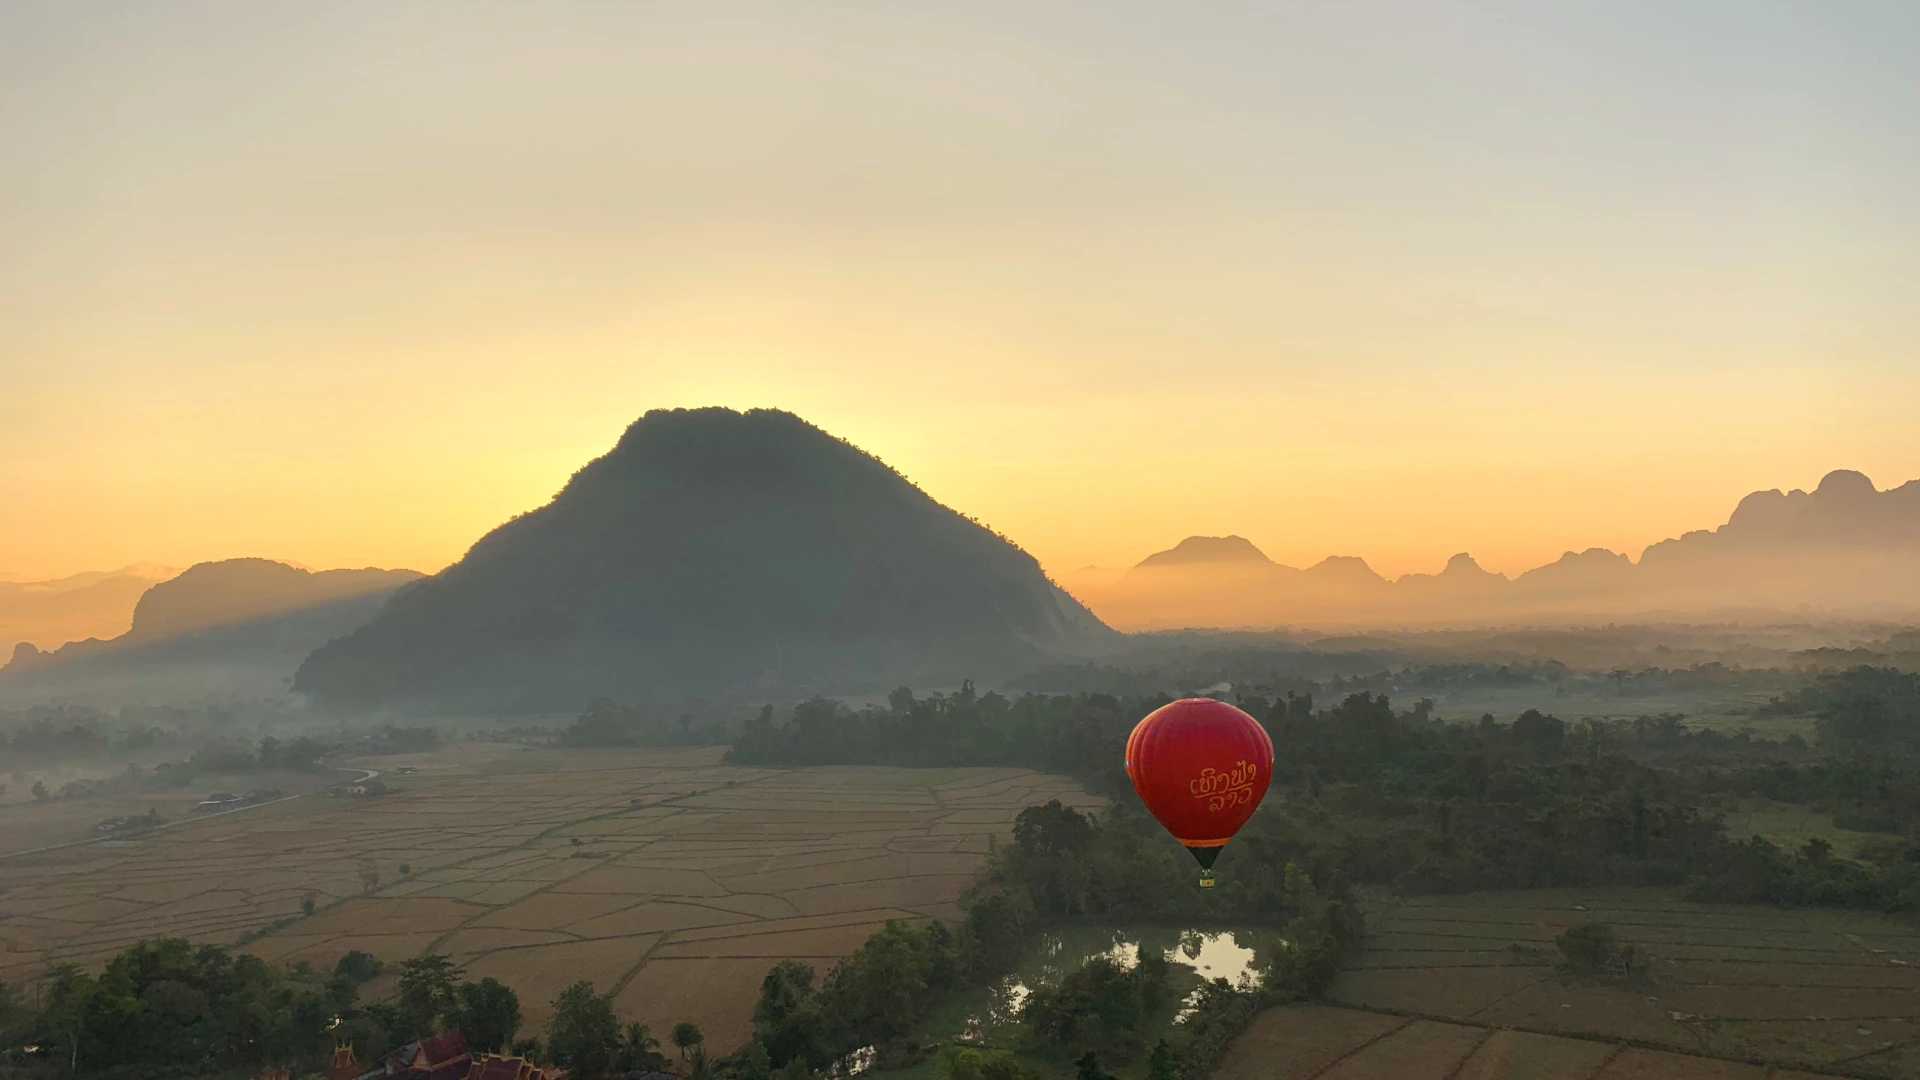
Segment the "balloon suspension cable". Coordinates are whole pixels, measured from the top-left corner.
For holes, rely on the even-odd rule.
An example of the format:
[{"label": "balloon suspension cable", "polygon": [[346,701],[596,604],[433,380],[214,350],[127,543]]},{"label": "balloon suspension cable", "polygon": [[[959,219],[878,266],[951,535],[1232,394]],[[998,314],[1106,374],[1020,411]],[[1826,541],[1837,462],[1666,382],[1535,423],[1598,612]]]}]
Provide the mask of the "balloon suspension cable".
[{"label": "balloon suspension cable", "polygon": [[1199,881],[1199,887],[1203,889],[1209,889],[1215,887],[1215,878],[1212,870],[1208,869],[1203,869],[1200,874]]}]

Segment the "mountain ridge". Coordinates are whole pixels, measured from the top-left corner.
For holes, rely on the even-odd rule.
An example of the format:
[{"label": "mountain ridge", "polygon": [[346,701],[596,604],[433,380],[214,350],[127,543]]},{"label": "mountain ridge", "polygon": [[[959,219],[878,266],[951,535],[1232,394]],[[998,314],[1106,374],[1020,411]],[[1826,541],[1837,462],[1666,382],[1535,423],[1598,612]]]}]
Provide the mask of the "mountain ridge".
[{"label": "mountain ridge", "polygon": [[[1509,578],[1485,571],[1466,553],[1455,554],[1438,574],[1408,573],[1389,583],[1356,558],[1335,556],[1304,570],[1269,562],[1270,572],[1240,568],[1231,584],[1195,560],[1168,560],[1158,551],[1117,576],[1094,567],[1068,575],[1062,585],[1124,629],[1163,629],[1184,626],[1254,627],[1304,620],[1353,625],[1397,620],[1475,622],[1736,610],[1920,611],[1920,479],[1883,491],[1857,470],[1833,470],[1811,491],[1755,491],[1740,499],[1724,524],[1648,544],[1639,559],[1601,547],[1587,548]],[[1188,537],[1181,546],[1210,538]]]},{"label": "mountain ridge", "polygon": [[199,564],[146,590],[135,605],[130,629],[111,639],[88,638],[45,651],[24,640],[14,646],[10,660],[0,668],[0,700],[29,701],[57,697],[100,705],[257,697],[282,693],[296,665],[320,644],[366,621],[393,590],[422,576],[411,570],[354,569],[313,572],[268,559],[244,558]]}]

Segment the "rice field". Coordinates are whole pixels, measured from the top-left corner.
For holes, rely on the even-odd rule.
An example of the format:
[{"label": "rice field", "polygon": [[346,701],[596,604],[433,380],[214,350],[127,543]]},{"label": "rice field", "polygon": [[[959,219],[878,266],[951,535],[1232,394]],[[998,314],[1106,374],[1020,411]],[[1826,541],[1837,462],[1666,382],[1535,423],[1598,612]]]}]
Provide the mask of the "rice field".
[{"label": "rice field", "polygon": [[[1873,914],[1690,904],[1660,890],[1618,890],[1497,893],[1398,900],[1371,915],[1368,948],[1335,982],[1331,1000],[1370,1011],[1377,1019],[1412,1018],[1498,1033],[1521,1059],[1550,1042],[1556,1055],[1629,1046],[1597,1072],[1582,1073],[1571,1065],[1539,1071],[1517,1065],[1498,1075],[1689,1076],[1762,1076],[1766,1067],[1870,1077],[1920,1077],[1920,931],[1912,923]],[[1586,920],[1605,922],[1647,959],[1647,978],[1621,987],[1575,981],[1559,971],[1555,937]],[[1670,1072],[1657,1052],[1698,1056],[1681,1072]]]},{"label": "rice field", "polygon": [[[682,1019],[700,1024],[714,1050],[727,1051],[745,1038],[760,978],[780,959],[800,959],[824,968],[859,945],[887,919],[956,918],[958,897],[1019,810],[1054,797],[1085,807],[1095,802],[1068,779],[1012,769],[920,770],[850,767],[785,770],[724,766],[718,749],[555,751],[464,744],[437,753],[370,760],[367,767],[386,769],[395,790],[380,799],[310,796],[164,831],[144,840],[95,844],[0,860],[0,981],[28,982],[52,962],[96,964],[138,939],[161,934],[244,947],[265,958],[329,966],[347,950],[362,949],[391,962],[432,950],[450,954],[475,978],[490,975],[516,988],[529,1032],[544,1024],[554,995],[581,978],[614,995],[621,1016],[663,1029]],[[391,773],[401,764],[420,768],[417,776]]]},{"label": "rice field", "polygon": [[1231,1051],[1211,1080],[1807,1080],[1820,1074],[1608,1042],[1318,1005],[1297,1005],[1273,1009],[1261,1015]]}]

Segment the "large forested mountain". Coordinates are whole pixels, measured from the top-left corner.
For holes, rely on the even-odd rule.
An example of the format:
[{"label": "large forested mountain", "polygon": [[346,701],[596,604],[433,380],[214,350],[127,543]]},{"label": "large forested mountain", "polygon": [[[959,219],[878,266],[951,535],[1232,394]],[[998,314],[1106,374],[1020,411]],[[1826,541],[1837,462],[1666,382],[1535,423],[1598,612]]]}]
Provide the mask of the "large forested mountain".
[{"label": "large forested mountain", "polygon": [[450,569],[399,591],[371,623],[317,651],[300,669],[294,686],[326,704],[405,709],[501,711],[574,710],[600,695],[628,701],[714,699],[740,693],[885,690],[904,681],[927,685],[1015,672],[1039,660],[1102,649],[1113,633],[1045,577],[1035,560],[1017,546],[940,504],[870,455],[782,411],[706,409],[651,412],[631,426],[611,452],[580,470],[550,504],[496,528]]}]

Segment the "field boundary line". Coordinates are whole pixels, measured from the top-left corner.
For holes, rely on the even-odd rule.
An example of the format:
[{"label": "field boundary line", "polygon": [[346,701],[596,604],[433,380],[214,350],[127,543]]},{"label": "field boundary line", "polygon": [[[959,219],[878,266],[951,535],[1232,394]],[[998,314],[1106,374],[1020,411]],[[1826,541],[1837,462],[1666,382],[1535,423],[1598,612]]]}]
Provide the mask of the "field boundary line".
[{"label": "field boundary line", "polygon": [[158,825],[135,836],[100,836],[13,852],[0,853],[0,861],[26,857],[114,841],[138,840],[161,831],[180,828],[295,800],[314,794],[310,792],[302,792],[227,810],[216,811]]},{"label": "field boundary line", "polygon": [[[1884,1080],[1880,1075],[1851,1071],[1835,1071],[1835,1066],[1863,1057],[1886,1052],[1904,1044],[1893,1044],[1856,1057],[1816,1065],[1787,1064],[1763,1058],[1705,1054],[1643,1039],[1562,1031],[1527,1025],[1497,1025],[1517,1032],[1612,1045],[1622,1050],[1629,1048],[1676,1054],[1683,1056],[1745,1064],[1764,1069],[1788,1068],[1814,1075],[1854,1078],[1858,1080]],[[1329,998],[1322,1004],[1357,1011],[1405,1018],[1410,1022],[1417,1020],[1480,1028],[1497,1027],[1486,1022],[1473,1019],[1433,1014],[1391,1007],[1355,1003]],[[1919,1037],[1908,1042],[1920,1042]]]},{"label": "field boundary line", "polygon": [[[1598,1064],[1580,1080],[1597,1080],[1614,1061],[1624,1053],[1627,1047],[1623,1042],[1615,1045],[1606,1053]],[[1779,1068],[1776,1064],[1769,1069],[1769,1076]]]},{"label": "field boundary line", "polygon": [[1323,1075],[1341,1063],[1351,1058],[1379,1042],[1411,1026],[1415,1018],[1407,1017],[1400,1023],[1370,1038],[1329,1062],[1320,1069],[1315,1071],[1307,1080],[1312,1080]]},{"label": "field boundary line", "polygon": [[[1499,996],[1477,1009],[1470,1015],[1469,1019],[1477,1018],[1481,1014],[1497,1005],[1522,992],[1534,989],[1545,983],[1547,979],[1545,975],[1539,975],[1526,984]],[[1446,970],[1438,968],[1430,968],[1429,970]]]},{"label": "field boundary line", "polygon": [[1842,1066],[1920,1042],[1920,1037],[1916,1037],[1891,1043],[1873,1050],[1836,1059],[1825,1064],[1835,1067]]},{"label": "field boundary line", "polygon": [[1455,1080],[1464,1069],[1466,1064],[1494,1037],[1499,1029],[1488,1027],[1483,1030],[1481,1036],[1469,1050],[1445,1075],[1441,1080]]},{"label": "field boundary line", "polygon": [[[581,825],[630,813],[637,809],[651,810],[728,787],[722,783],[718,788],[703,789],[663,798],[657,802],[638,808],[631,805],[555,824],[507,848],[490,851],[453,863],[442,869],[457,868],[471,862],[508,852],[530,848],[561,832]],[[533,897],[550,892],[571,879],[566,877],[549,882],[506,905],[486,906],[435,938],[426,946],[420,955],[428,955],[475,922],[493,912],[511,907]],[[731,786],[736,788],[760,782],[768,777],[762,775],[743,782],[735,781]],[[673,805],[674,816],[692,809],[681,805]],[[623,911],[647,902],[642,900],[619,910]]]},{"label": "field boundary line", "polygon": [[606,992],[606,997],[615,999],[634,980],[646,965],[663,942],[670,936],[670,932],[663,932],[658,935],[641,956]]}]

